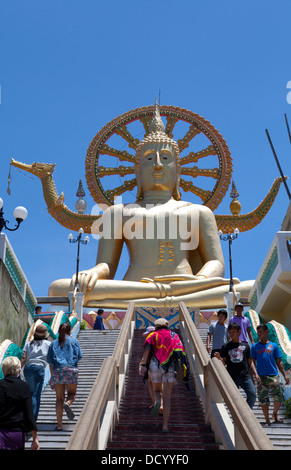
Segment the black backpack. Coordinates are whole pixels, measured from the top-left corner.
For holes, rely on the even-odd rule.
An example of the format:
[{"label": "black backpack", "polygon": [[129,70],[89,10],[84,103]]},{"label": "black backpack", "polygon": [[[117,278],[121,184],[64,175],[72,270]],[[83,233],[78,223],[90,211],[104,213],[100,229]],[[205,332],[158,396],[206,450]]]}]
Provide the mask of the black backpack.
[{"label": "black backpack", "polygon": [[175,377],[178,382],[182,382],[184,379],[186,375],[186,367],[181,357],[175,354],[174,360],[175,376]]}]

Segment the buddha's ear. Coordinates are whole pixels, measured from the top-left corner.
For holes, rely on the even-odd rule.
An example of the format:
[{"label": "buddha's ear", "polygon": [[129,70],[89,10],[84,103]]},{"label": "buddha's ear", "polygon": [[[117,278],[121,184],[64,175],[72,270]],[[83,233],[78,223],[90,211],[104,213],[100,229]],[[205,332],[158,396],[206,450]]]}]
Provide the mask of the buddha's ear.
[{"label": "buddha's ear", "polygon": [[179,163],[177,166],[177,174],[176,183],[173,194],[173,198],[176,200],[181,200],[180,185],[181,166]]},{"label": "buddha's ear", "polygon": [[142,200],[144,196],[143,191],[141,185],[139,174],[139,170],[138,166],[135,166],[135,172],[137,184],[137,192],[136,199],[137,201]]}]

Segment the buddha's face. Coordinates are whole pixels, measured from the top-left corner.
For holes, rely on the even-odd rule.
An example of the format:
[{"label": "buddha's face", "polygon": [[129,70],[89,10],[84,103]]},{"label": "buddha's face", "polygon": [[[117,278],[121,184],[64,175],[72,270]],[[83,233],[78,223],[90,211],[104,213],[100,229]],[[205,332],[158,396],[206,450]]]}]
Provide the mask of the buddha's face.
[{"label": "buddha's face", "polygon": [[139,172],[140,185],[144,192],[151,190],[166,190],[173,193],[175,188],[178,176],[176,156],[173,147],[168,143],[152,143],[144,144],[140,157],[138,174]]}]

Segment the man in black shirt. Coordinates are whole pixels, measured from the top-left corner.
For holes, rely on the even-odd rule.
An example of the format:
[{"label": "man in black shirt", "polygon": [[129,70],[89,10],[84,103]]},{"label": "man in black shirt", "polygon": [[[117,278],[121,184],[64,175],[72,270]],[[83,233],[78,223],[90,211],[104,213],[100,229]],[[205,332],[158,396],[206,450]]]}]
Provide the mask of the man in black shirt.
[{"label": "man in black shirt", "polygon": [[228,333],[230,337],[230,341],[226,344],[222,346],[220,353],[215,353],[215,357],[221,360],[226,366],[228,372],[238,388],[241,387],[245,392],[247,396],[247,403],[252,409],[256,400],[256,390],[251,377],[256,375],[253,362],[251,361],[250,354],[250,348],[248,344],[239,341],[239,337],[241,330],[239,323],[230,323],[228,327]]}]

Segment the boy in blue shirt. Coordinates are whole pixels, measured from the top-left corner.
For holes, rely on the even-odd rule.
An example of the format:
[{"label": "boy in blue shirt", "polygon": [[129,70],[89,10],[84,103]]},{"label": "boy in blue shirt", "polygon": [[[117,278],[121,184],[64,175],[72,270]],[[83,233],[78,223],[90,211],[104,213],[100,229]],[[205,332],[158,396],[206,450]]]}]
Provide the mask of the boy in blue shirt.
[{"label": "boy in blue shirt", "polygon": [[284,401],[284,397],[281,380],[278,374],[278,370],[281,372],[285,380],[286,384],[290,384],[290,380],[287,376],[282,363],[280,350],[277,344],[268,340],[268,329],[267,325],[259,325],[257,328],[257,333],[260,341],[251,346],[251,357],[256,366],[257,371],[256,378],[258,382],[258,392],[259,404],[261,405],[266,421],[265,425],[270,427],[271,423],[269,417],[269,389],[271,388],[274,401],[274,408],[272,418],[275,423],[283,422],[277,418],[277,414],[282,402]]},{"label": "boy in blue shirt", "polygon": [[[217,312],[217,321],[215,324],[211,323],[208,330],[206,348],[209,354],[211,350],[211,358],[214,357],[215,352],[220,352],[222,345],[226,344],[228,340],[228,331],[225,322],[227,318],[227,311],[224,309],[222,309]],[[212,337],[212,351],[210,345]]]}]

